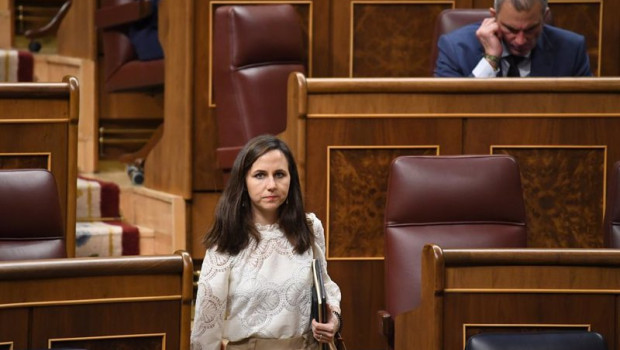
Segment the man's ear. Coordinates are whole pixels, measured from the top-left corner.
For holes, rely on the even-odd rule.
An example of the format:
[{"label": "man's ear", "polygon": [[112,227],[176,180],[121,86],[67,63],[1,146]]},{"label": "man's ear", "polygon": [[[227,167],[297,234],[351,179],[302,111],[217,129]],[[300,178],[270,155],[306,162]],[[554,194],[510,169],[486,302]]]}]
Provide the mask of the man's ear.
[{"label": "man's ear", "polygon": [[[490,9],[489,7],[489,10],[492,18],[493,16],[495,19],[496,15],[496,11],[492,6]],[[547,9],[548,11],[548,8]]]},{"label": "man's ear", "polygon": [[543,21],[545,21],[546,22],[550,15],[550,8],[548,7],[546,7],[543,14]]}]

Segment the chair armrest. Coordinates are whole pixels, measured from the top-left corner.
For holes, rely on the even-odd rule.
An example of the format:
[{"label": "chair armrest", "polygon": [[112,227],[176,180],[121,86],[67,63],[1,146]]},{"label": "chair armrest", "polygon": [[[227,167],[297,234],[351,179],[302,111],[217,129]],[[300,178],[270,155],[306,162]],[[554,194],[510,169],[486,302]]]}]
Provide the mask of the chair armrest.
[{"label": "chair armrest", "polygon": [[150,0],[139,0],[122,5],[103,7],[97,10],[95,16],[95,23],[98,28],[108,28],[131,23],[147,17],[152,14],[152,5]]},{"label": "chair armrest", "polygon": [[42,27],[34,29],[30,29],[24,32],[24,36],[29,39],[33,39],[41,37],[55,33],[57,31],[60,24],[69,10],[72,4],[72,0],[65,1],[56,14],[47,24]]},{"label": "chair armrest", "polygon": [[380,334],[382,334],[386,342],[387,349],[394,349],[394,321],[390,313],[384,310],[378,310],[377,314],[379,318],[379,328]]}]

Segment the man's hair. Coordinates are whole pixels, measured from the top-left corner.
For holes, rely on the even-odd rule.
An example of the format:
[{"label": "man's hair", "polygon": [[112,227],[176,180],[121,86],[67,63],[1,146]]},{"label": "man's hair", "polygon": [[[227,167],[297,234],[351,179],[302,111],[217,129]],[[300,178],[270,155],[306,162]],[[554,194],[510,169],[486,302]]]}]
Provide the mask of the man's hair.
[{"label": "man's hair", "polygon": [[502,5],[506,1],[510,1],[514,8],[519,12],[528,10],[532,8],[536,3],[540,3],[542,8],[543,15],[548,5],[548,0],[494,0],[494,7],[496,12],[499,13]]}]

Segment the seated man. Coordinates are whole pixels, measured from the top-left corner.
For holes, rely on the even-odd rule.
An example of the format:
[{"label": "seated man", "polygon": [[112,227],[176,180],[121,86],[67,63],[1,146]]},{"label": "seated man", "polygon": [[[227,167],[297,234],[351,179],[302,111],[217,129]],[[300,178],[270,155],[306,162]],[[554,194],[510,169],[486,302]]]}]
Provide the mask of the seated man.
[{"label": "seated man", "polygon": [[495,0],[494,8],[490,8],[490,17],[479,23],[468,25],[440,37],[438,44],[439,53],[434,73],[437,77],[481,77],[528,76],[592,76],[586,51],[585,38],[575,33],[544,24],[543,20],[548,13],[547,0]]}]

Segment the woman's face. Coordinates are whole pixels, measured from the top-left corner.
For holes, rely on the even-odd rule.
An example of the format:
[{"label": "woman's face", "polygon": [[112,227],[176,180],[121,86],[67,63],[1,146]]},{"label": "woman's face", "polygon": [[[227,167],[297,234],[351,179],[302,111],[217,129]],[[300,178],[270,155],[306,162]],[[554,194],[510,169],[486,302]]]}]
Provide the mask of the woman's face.
[{"label": "woman's face", "polygon": [[271,150],[260,157],[256,160],[246,175],[246,185],[251,202],[253,217],[255,223],[266,225],[272,224],[277,222],[277,208],[286,201],[290,185],[290,175],[288,166],[288,162],[284,154],[279,150]]}]

